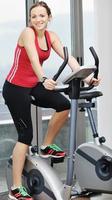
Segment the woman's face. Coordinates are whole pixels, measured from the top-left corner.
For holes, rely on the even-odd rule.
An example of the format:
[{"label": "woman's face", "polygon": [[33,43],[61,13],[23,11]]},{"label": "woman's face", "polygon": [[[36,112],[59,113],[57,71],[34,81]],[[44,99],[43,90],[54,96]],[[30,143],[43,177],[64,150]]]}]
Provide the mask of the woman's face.
[{"label": "woman's face", "polygon": [[37,31],[46,29],[48,22],[50,20],[50,16],[49,18],[46,8],[43,7],[43,6],[40,6],[36,7],[31,10],[31,15],[30,19],[31,25],[36,29],[34,30],[38,30]]}]

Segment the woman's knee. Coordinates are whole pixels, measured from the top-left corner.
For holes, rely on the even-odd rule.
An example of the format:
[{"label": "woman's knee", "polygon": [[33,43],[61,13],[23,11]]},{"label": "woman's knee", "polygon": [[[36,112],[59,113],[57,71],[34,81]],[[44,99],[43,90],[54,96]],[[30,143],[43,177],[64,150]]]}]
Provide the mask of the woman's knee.
[{"label": "woman's knee", "polygon": [[18,138],[18,142],[19,142],[23,143],[27,145],[31,145],[32,139],[33,139],[33,135],[32,130],[28,130],[30,131],[27,131],[23,133],[21,133],[23,132],[19,133]]},{"label": "woman's knee", "polygon": [[71,105],[70,104],[69,100],[67,98],[64,102],[60,102],[57,107],[56,111],[59,112],[66,110],[70,110]]}]

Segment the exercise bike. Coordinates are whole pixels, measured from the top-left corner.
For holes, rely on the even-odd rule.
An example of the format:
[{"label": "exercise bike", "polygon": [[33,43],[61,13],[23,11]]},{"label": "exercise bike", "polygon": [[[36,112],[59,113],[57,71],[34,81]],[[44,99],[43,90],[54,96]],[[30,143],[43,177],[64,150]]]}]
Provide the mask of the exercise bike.
[{"label": "exercise bike", "polygon": [[[105,138],[99,139],[98,134],[95,134],[95,141],[97,138],[97,143],[95,142],[93,144],[86,143],[81,145],[76,150],[76,133],[77,117],[78,103],[78,99],[84,97],[84,94],[80,95],[80,84],[81,80],[85,78],[96,70],[96,66],[92,66],[94,67],[83,68],[79,71],[75,73],[73,72],[62,82],[67,85],[67,89],[66,87],[57,90],[66,92],[71,100],[71,108],[70,119],[71,117],[70,130],[69,150],[68,157],[67,178],[66,183],[62,182],[55,171],[51,165],[50,167],[48,160],[45,159],[39,156],[37,148],[33,147],[31,149],[32,153],[27,155],[25,164],[23,172],[23,184],[27,187],[29,191],[34,197],[34,199],[61,200],[68,200],[71,198],[72,182],[73,184],[74,174],[75,174],[77,180],[83,191],[84,190],[88,190],[97,191],[94,187],[97,183],[97,190],[104,192],[111,192],[111,175],[107,177],[107,173],[112,174],[110,171],[112,164],[112,150],[107,147],[103,145],[104,139]],[[7,171],[7,182],[9,189],[12,183],[12,159],[10,158],[8,162]],[[68,55],[67,48],[64,48],[65,59],[63,63],[56,74],[53,79],[56,80],[62,72],[68,61]],[[51,161],[52,165],[56,162],[62,162],[62,160],[57,160],[55,159]],[[91,179],[87,176],[89,171],[91,174]],[[32,102],[35,106],[35,102],[33,99]],[[106,173],[102,177],[103,171]],[[74,171],[74,165],[75,167],[75,173]],[[91,180],[93,177],[94,181]],[[73,161],[75,157],[75,162]],[[96,162],[96,164],[92,164]]]}]

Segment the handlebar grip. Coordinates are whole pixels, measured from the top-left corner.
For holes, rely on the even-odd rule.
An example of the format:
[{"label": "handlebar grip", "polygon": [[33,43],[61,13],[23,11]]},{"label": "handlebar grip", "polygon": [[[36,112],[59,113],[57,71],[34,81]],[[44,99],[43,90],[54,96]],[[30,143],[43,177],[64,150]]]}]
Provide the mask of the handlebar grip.
[{"label": "handlebar grip", "polygon": [[94,78],[98,79],[96,78],[98,78],[99,68],[99,59],[94,48],[92,47],[89,48],[92,54],[95,61],[95,62],[96,69],[94,73]]},{"label": "handlebar grip", "polygon": [[63,47],[64,55],[64,61],[60,67],[57,73],[54,75],[53,80],[56,81],[63,70],[67,64],[68,62],[68,48],[67,47]]}]

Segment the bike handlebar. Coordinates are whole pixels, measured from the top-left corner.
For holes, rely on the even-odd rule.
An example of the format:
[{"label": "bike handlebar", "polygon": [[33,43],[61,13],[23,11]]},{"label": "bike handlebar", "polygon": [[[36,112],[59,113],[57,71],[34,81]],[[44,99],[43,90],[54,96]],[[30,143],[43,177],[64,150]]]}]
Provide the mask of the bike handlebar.
[{"label": "bike handlebar", "polygon": [[[58,72],[54,75],[53,80],[56,81],[64,69],[68,62],[68,58],[69,58],[68,54],[68,50],[67,47],[63,47],[64,55],[64,60],[62,64],[58,70]],[[95,61],[96,70],[95,70],[94,74],[94,78],[98,79],[96,78],[98,78],[99,68],[99,59],[94,48],[92,47],[89,48],[93,57]],[[81,87],[80,90],[82,91],[86,91],[90,90],[95,86],[92,85],[90,85],[86,87]]]},{"label": "bike handlebar", "polygon": [[67,47],[63,47],[64,55],[64,61],[60,67],[57,73],[54,75],[53,80],[56,81],[63,70],[67,64],[68,62],[68,51]]},{"label": "bike handlebar", "polygon": [[92,47],[89,48],[94,58],[95,62],[96,69],[94,73],[94,78],[98,79],[96,78],[98,78],[99,68],[99,59],[94,48]]},{"label": "bike handlebar", "polygon": [[[94,73],[94,78],[98,79],[96,78],[98,78],[99,68],[99,59],[94,48],[92,47],[89,48],[94,59],[95,63],[96,69]],[[80,87],[81,91],[87,91],[92,89],[93,87],[94,89],[94,85],[90,85],[86,87],[81,87],[81,89]]]}]

